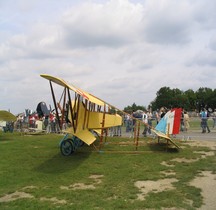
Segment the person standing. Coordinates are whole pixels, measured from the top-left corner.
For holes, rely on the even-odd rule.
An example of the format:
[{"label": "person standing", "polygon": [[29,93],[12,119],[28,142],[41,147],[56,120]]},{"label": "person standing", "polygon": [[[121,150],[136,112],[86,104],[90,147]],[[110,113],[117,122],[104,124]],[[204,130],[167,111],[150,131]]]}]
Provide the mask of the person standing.
[{"label": "person standing", "polygon": [[148,133],[151,135],[152,119],[153,120],[152,118],[153,116],[151,111],[149,111],[147,112],[148,126]]},{"label": "person standing", "polygon": [[213,125],[213,129],[216,125],[216,109],[214,109],[214,112],[212,113]]},{"label": "person standing", "polygon": [[184,119],[184,109],[182,109],[181,116],[180,126],[180,130],[183,131],[185,130]]},{"label": "person standing", "polygon": [[208,120],[210,116],[210,114],[208,110],[206,110],[207,119],[206,126],[207,129],[209,134],[211,132],[208,125]]},{"label": "person standing", "polygon": [[142,120],[144,124],[144,129],[143,134],[145,138],[147,136],[148,126],[148,116],[145,110],[142,115]]},{"label": "person standing", "polygon": [[160,119],[161,119],[165,116],[166,112],[165,108],[163,107],[161,107],[160,112]]},{"label": "person standing", "polygon": [[202,133],[206,133],[206,128],[208,131],[209,134],[210,132],[210,130],[207,123],[208,117],[208,113],[206,109],[204,108],[203,108],[200,114],[201,119],[201,123]]},{"label": "person standing", "polygon": [[187,112],[188,111],[184,111],[184,130],[187,132],[190,126],[189,123],[190,118],[189,120],[189,116]]},{"label": "person standing", "polygon": [[159,109],[157,109],[155,113],[156,120],[156,124],[158,124],[160,120],[160,116]]}]

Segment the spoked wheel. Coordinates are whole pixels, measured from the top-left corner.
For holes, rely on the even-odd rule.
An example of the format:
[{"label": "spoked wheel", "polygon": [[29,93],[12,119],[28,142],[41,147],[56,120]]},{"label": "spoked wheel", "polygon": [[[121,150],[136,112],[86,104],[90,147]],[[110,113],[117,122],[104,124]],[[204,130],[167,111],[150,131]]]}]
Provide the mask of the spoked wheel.
[{"label": "spoked wheel", "polygon": [[73,135],[72,140],[74,143],[74,145],[76,148],[81,147],[84,145],[84,142],[78,138],[74,136]]},{"label": "spoked wheel", "polygon": [[73,144],[71,139],[65,139],[67,140],[63,140],[61,143],[60,148],[62,155],[67,156],[71,155],[74,151]]}]

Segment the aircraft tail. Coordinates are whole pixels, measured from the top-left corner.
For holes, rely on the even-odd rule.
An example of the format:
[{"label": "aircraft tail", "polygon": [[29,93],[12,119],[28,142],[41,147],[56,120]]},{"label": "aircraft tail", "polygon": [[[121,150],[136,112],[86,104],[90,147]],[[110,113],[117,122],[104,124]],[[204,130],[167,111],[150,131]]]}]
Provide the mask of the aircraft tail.
[{"label": "aircraft tail", "polygon": [[163,118],[160,121],[155,128],[155,130],[159,131],[167,135],[168,134],[177,134],[179,133],[181,117],[182,109],[180,108],[174,108],[167,112]]}]

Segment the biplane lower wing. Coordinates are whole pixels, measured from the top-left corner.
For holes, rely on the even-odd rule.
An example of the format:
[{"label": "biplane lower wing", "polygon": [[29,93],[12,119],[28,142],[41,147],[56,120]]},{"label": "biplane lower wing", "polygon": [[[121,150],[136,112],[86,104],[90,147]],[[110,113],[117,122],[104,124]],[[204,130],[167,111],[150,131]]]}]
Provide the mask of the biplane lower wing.
[{"label": "biplane lower wing", "polygon": [[102,128],[106,128],[118,126],[122,125],[122,117],[120,115],[116,114],[106,114],[105,119],[104,125],[102,127],[102,123],[104,115],[103,113],[94,112],[90,112],[90,114],[88,126],[91,129],[97,128],[98,129]]},{"label": "biplane lower wing", "polygon": [[101,133],[101,129],[94,129],[93,131],[96,132],[100,137]]},{"label": "biplane lower wing", "polygon": [[11,121],[15,121],[16,120],[16,116],[15,116],[11,113],[7,111],[3,110],[0,110],[0,121],[8,121],[6,122]]},{"label": "biplane lower wing", "polygon": [[163,138],[167,140],[171,143],[176,147],[179,149],[181,148],[170,138],[170,137],[163,133],[154,129],[151,130],[159,137]]},{"label": "biplane lower wing", "polygon": [[69,128],[64,131],[67,133],[68,133],[72,134],[77,137],[88,145],[91,145],[96,139],[96,138],[88,129],[82,130],[78,132],[74,133],[73,130],[73,128]]}]

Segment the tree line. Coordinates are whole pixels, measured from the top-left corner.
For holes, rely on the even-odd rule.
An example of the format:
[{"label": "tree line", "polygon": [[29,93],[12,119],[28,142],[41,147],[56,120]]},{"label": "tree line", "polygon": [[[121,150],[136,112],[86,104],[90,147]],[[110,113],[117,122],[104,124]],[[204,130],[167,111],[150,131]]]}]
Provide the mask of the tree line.
[{"label": "tree line", "polygon": [[148,107],[143,106],[139,106],[134,103],[130,106],[125,107],[124,110],[126,112],[131,112],[131,111],[140,109],[141,110],[145,110],[151,108],[152,110],[156,110],[162,108],[160,107],[165,107],[169,109],[174,108],[180,107],[185,109],[186,110],[191,111],[195,111],[200,112],[201,108],[206,108],[210,110],[212,110],[216,109],[216,89],[213,89],[205,87],[201,87],[197,90],[195,91],[191,89],[189,89],[185,91],[183,91],[177,88],[172,89],[169,87],[163,87],[158,90],[156,94],[156,98],[148,105]]}]

